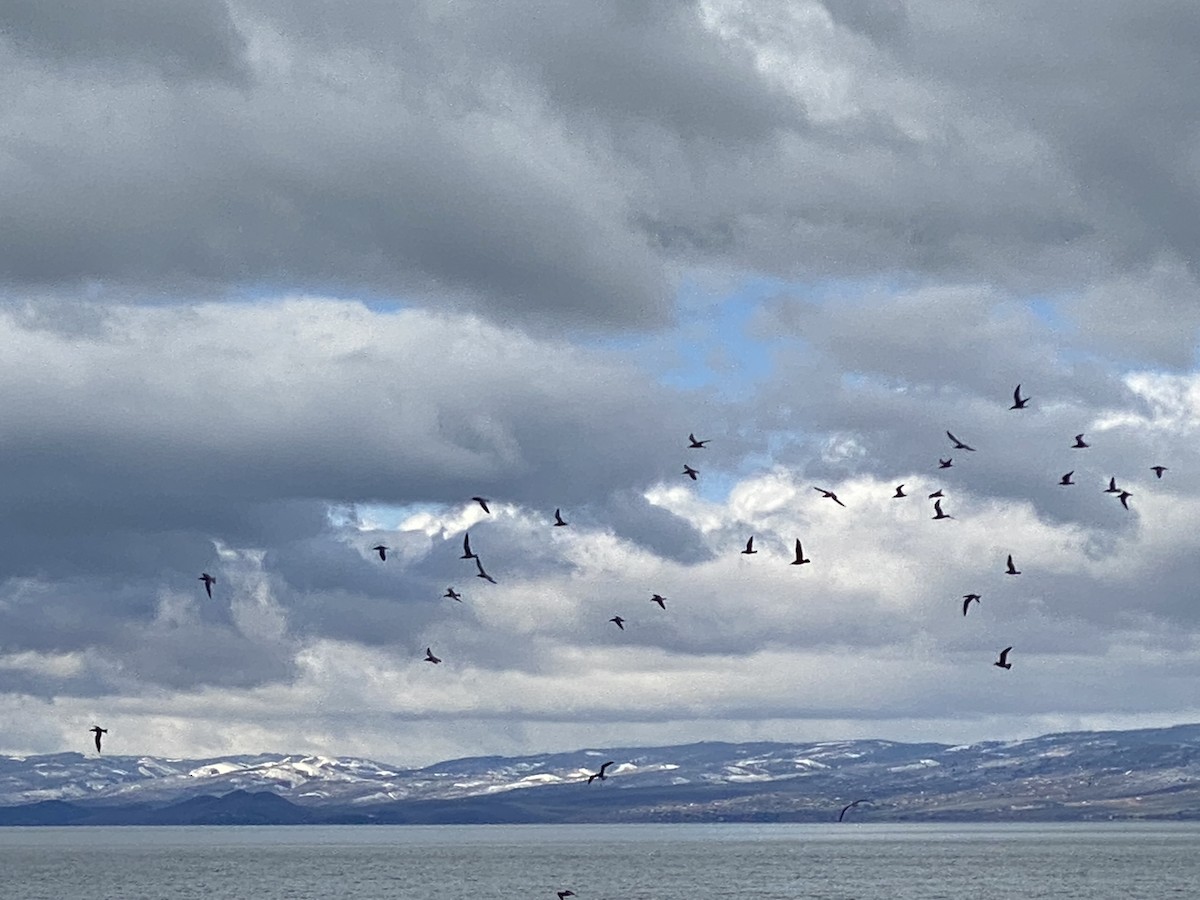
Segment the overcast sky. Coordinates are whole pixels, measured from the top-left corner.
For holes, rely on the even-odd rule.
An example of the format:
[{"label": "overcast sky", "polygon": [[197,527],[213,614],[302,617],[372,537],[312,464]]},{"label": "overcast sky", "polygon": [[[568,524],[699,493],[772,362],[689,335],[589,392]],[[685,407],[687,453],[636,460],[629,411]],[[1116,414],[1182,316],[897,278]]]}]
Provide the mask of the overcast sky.
[{"label": "overcast sky", "polygon": [[[714,739],[1007,739],[1060,729],[1148,726],[1200,719],[1200,386],[1196,352],[1200,310],[1200,6],[1175,0],[1097,0],[1084,12],[1030,0],[539,1],[535,0],[8,0],[0,11],[0,752],[86,751],[97,722],[112,753],[193,756],[269,751],[361,755],[408,765],[461,756]],[[495,585],[459,556],[467,530]],[[1112,476],[1130,493],[1127,510],[1104,488]],[[949,519],[935,520],[928,494],[940,488]],[[797,538],[812,564],[789,566]],[[1010,672],[990,665],[1011,644]],[[1030,405],[1010,411],[1018,382]],[[962,595],[983,595],[964,618]],[[976,449],[955,451],[946,429]],[[217,577],[209,600],[198,575]]]}]

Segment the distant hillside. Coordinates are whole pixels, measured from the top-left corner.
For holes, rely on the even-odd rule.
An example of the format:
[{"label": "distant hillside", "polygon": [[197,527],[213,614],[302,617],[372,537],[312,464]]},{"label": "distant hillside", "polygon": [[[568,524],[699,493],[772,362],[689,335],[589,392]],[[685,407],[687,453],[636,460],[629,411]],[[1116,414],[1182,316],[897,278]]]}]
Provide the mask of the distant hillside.
[{"label": "distant hillside", "polygon": [[[229,824],[740,821],[833,821],[843,805],[861,797],[870,800],[847,813],[847,821],[948,820],[1073,820],[1123,818],[1200,818],[1200,724],[1161,729],[1053,734],[1027,740],[966,745],[912,744],[873,740],[808,743],[702,743],[676,746],[621,748],[511,758],[488,757],[453,760],[418,769],[405,769],[362,759],[265,755],[183,760],[142,757],[88,757],[74,753],[0,759],[0,824]],[[585,777],[611,758],[606,780],[587,784]]]}]

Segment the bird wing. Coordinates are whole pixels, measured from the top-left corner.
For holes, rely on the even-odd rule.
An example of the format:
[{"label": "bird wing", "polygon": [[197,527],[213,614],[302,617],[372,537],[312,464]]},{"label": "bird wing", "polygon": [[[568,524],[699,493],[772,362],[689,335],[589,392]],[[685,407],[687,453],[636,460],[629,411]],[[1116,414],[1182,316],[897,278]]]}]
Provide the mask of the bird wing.
[{"label": "bird wing", "polygon": [[601,765],[599,770],[599,774],[603,774],[608,767],[614,764],[614,761],[608,761]]},{"label": "bird wing", "polygon": [[1014,647],[1010,646],[1001,651],[999,658],[999,661],[1002,663],[1007,662],[1007,657],[1009,653]]},{"label": "bird wing", "polygon": [[1018,384],[1015,389],[1013,393],[1014,404],[1015,403],[1019,404],[1021,402],[1020,391],[1022,385]]},{"label": "bird wing", "polygon": [[746,552],[751,552],[754,539],[752,535],[748,540],[746,546]]}]

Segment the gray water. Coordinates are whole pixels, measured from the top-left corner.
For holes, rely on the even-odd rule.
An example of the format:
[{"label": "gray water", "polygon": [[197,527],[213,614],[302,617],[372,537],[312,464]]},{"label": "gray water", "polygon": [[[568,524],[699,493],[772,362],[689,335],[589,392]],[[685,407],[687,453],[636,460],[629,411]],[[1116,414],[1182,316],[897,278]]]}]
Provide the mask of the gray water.
[{"label": "gray water", "polygon": [[1196,897],[1200,890],[1200,824],[1116,823],[1033,825],[636,825],[375,827],[153,827],[0,828],[0,896],[14,900],[428,900],[438,897],[476,900],[555,899],[555,891],[571,888],[581,900],[700,900],[737,897],[839,900],[932,900],[1004,896],[1012,898],[1063,898]]}]

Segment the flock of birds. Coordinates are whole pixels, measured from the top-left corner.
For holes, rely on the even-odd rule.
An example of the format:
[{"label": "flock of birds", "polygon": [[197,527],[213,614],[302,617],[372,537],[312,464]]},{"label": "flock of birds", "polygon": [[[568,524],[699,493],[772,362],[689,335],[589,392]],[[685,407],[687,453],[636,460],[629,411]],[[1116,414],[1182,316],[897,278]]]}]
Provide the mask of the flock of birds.
[{"label": "flock of birds", "polygon": [[[461,559],[474,563],[477,577],[492,584],[497,582],[484,568],[481,558],[472,548],[469,531],[463,535]],[[1123,508],[1128,510],[1132,492],[1119,487],[1113,475],[1102,493],[1114,495]],[[945,493],[939,488],[926,496],[933,501],[932,520],[954,519],[941,508]],[[596,772],[587,774],[584,780],[589,784],[608,779],[607,770],[616,763],[611,759],[602,764]],[[947,429],[946,434],[954,451],[977,452],[975,448]],[[1020,383],[1013,392],[1013,402],[1009,410],[1027,410],[1031,397],[1022,396]],[[805,565],[813,561],[804,554],[801,540],[796,538],[791,565]],[[1006,670],[1013,668],[1009,658],[1013,649],[1011,645],[1000,650],[998,659],[991,665]],[[979,593],[969,592],[962,596],[962,615],[967,616],[972,603],[978,605],[982,598]],[[199,577],[207,596],[212,599],[217,578],[204,571]],[[814,485],[813,490],[842,508],[847,506],[834,491]],[[710,439],[698,439],[694,433],[689,433],[687,446],[688,450],[702,450],[710,443]],[[870,800],[862,797],[849,803],[840,810],[837,821],[841,823],[850,810]],[[1075,435],[1069,449],[1082,450],[1090,447],[1083,432]],[[381,543],[370,548],[382,563],[387,561],[390,547]],[[101,738],[108,730],[95,725],[90,729],[98,754],[101,749]],[[1007,554],[1005,575],[1021,576],[1012,554]],[[694,481],[699,479],[701,470],[684,463],[682,475]],[[758,554],[752,534],[739,553],[748,556]],[[462,603],[462,595],[451,585],[441,597]],[[1073,486],[1075,472],[1073,468],[1062,475],[1058,483],[1062,486]],[[479,505],[486,514],[491,515],[488,497],[474,496],[471,501]],[[554,511],[553,527],[569,526],[560,508]],[[667,598],[654,592],[649,600],[665,612]],[[443,661],[427,646],[423,661],[436,665]],[[626,619],[618,614],[607,620],[620,630],[625,631]],[[892,499],[902,499],[910,496],[902,483],[895,487]],[[953,468],[953,456],[938,459],[938,470]],[[1160,480],[1169,469],[1161,464],[1149,467]],[[576,896],[572,889],[557,890],[559,900]]]}]

